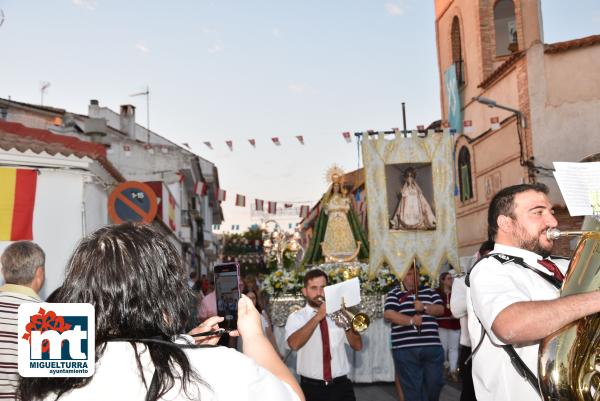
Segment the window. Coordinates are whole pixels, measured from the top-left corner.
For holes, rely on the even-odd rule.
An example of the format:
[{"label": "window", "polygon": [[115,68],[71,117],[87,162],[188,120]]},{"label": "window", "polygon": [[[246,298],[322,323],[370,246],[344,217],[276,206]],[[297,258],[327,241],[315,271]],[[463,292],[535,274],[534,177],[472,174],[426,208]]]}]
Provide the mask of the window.
[{"label": "window", "polygon": [[474,197],[473,196],[471,177],[470,153],[466,146],[464,146],[459,150],[458,165],[458,172],[461,202],[464,202]]},{"label": "window", "polygon": [[452,57],[452,62],[455,66],[457,82],[460,87],[464,83],[464,67],[462,54],[462,50],[459,19],[456,15],[452,20],[451,35]]},{"label": "window", "polygon": [[513,0],[498,0],[494,7],[494,18],[496,49],[496,56],[501,56],[510,55],[518,50],[517,33],[515,19],[515,10]]}]

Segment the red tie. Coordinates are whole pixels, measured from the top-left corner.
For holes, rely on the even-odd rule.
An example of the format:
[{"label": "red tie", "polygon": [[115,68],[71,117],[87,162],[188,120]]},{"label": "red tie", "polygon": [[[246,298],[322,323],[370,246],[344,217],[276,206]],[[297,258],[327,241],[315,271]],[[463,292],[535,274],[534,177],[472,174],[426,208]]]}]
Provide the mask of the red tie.
[{"label": "red tie", "polygon": [[555,278],[561,282],[564,280],[564,276],[556,264],[551,261],[547,259],[541,259],[537,262],[543,266],[554,275]]},{"label": "red tie", "polygon": [[327,323],[327,319],[325,316],[320,322],[320,328],[322,340],[323,348],[323,369],[324,381],[332,381],[331,366],[331,354],[330,349],[329,336]]}]

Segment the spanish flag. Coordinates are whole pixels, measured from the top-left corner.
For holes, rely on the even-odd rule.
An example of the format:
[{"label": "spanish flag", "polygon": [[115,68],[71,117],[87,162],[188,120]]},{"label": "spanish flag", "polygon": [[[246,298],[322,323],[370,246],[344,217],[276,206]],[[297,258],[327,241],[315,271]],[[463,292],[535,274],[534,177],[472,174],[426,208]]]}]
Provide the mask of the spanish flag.
[{"label": "spanish flag", "polygon": [[9,168],[0,168],[0,241],[33,240],[32,225],[35,197],[37,178],[37,171],[32,170]]}]

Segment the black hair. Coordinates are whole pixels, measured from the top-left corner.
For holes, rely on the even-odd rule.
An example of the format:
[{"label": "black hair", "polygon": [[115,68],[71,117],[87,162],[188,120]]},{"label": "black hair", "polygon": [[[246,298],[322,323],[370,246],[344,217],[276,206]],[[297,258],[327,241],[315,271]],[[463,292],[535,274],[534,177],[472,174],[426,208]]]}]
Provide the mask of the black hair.
[{"label": "black hair", "polygon": [[245,289],[241,292],[245,295],[249,294],[247,293],[252,293],[255,295],[256,303],[255,307],[259,313],[262,313],[262,308],[259,303],[259,296],[256,290],[251,289],[247,288],[243,288]]},{"label": "black hair", "polygon": [[[122,339],[136,339],[130,342],[135,351],[138,369],[143,382],[149,387],[151,381],[144,377],[137,347],[137,339],[158,339],[169,341],[171,337],[183,333],[184,328],[191,318],[190,305],[194,296],[186,283],[187,275],[177,250],[158,230],[148,225],[127,223],[120,225],[103,227],[81,241],[75,250],[67,266],[65,280],[54,298],[54,302],[78,303],[92,303],[96,313],[96,359],[101,359],[107,342]],[[181,380],[183,390],[186,394],[192,378],[200,380],[192,368],[183,350],[177,347],[153,342],[145,342],[157,374],[157,392],[152,400],[158,400],[173,387],[176,379]],[[19,384],[18,395],[20,400],[32,400],[43,399],[51,393],[56,393],[58,397],[67,391],[87,385],[92,378],[69,377],[65,378],[22,378]]]},{"label": "black hair", "polygon": [[492,251],[494,249],[495,243],[493,240],[489,239],[484,242],[481,245],[478,252],[479,256],[483,256],[488,253]]},{"label": "black hair", "polygon": [[494,241],[498,231],[498,225],[497,221],[499,216],[502,215],[510,217],[514,219],[514,199],[516,194],[528,191],[533,191],[548,194],[548,188],[545,184],[539,183],[533,184],[523,184],[515,185],[502,189],[493,197],[488,210],[488,238]]},{"label": "black hair", "polygon": [[324,277],[326,281],[326,285],[328,282],[328,278],[327,274],[323,271],[319,269],[313,269],[308,271],[304,277],[304,287],[306,288],[307,285],[309,280],[312,280],[318,277]]}]

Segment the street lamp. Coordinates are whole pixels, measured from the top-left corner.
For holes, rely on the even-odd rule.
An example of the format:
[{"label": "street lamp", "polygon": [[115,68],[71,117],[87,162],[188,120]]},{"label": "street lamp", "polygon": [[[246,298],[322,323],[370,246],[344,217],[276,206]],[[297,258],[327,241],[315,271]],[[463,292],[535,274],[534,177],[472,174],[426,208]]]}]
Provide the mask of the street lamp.
[{"label": "street lamp", "polygon": [[277,259],[277,269],[283,269],[283,260],[286,252],[290,253],[295,258],[300,250],[302,249],[299,242],[300,238],[300,233],[296,230],[292,233],[287,233],[283,231],[275,220],[270,219],[262,223],[261,227],[263,231],[263,247],[265,255],[268,259]]},{"label": "street lamp", "polygon": [[522,135],[522,128],[527,128],[526,120],[524,114],[520,110],[509,107],[498,103],[494,100],[481,96],[476,96],[471,99],[485,105],[491,108],[497,108],[509,111],[513,113],[517,118],[517,134],[519,142],[520,154],[520,162],[521,166],[527,166],[530,178],[534,177],[534,169],[535,167],[531,161],[526,160],[525,152]]},{"label": "street lamp", "polygon": [[494,100],[481,96],[477,96],[472,98],[472,100],[476,101],[482,104],[486,105],[491,108],[497,108],[509,111],[515,114],[518,118],[523,128],[527,128],[526,120],[524,114],[520,110],[499,104]]}]

